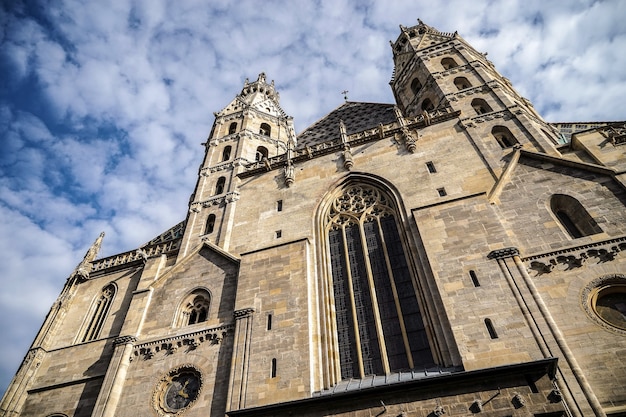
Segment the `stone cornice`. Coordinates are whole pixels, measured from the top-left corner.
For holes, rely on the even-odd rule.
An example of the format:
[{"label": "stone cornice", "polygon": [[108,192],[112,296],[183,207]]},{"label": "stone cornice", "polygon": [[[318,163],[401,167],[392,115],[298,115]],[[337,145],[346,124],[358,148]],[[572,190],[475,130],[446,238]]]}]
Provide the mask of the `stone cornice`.
[{"label": "stone cornice", "polygon": [[171,355],[182,349],[189,351],[194,350],[204,343],[208,343],[212,345],[218,344],[235,329],[233,324],[229,324],[180,335],[176,335],[168,337],[141,343],[136,345],[131,356],[131,360],[137,358],[150,359],[160,352],[166,355]]},{"label": "stone cornice", "polygon": [[113,343],[116,345],[134,343],[137,341],[137,337],[131,335],[127,335],[125,336],[120,336],[114,339]]},{"label": "stone cornice", "polygon": [[238,320],[244,318],[249,317],[253,314],[255,310],[252,308],[243,308],[245,309],[235,310],[233,314],[235,319]]},{"label": "stone cornice", "polygon": [[107,270],[113,268],[129,266],[130,264],[135,263],[140,264],[148,258],[175,251],[179,249],[183,237],[157,244],[144,247],[93,261],[91,274],[100,271]]},{"label": "stone cornice", "polygon": [[206,200],[193,202],[190,206],[190,211],[195,212],[199,212],[202,207],[217,206],[223,205],[237,201],[240,197],[240,192],[233,191],[224,194],[212,197]]},{"label": "stone cornice", "polygon": [[570,270],[582,267],[586,264],[599,264],[614,261],[626,248],[626,236],[616,238],[565,248],[559,250],[531,255],[522,258],[522,262],[529,262],[530,269],[536,271],[536,276],[552,272],[554,270]]}]

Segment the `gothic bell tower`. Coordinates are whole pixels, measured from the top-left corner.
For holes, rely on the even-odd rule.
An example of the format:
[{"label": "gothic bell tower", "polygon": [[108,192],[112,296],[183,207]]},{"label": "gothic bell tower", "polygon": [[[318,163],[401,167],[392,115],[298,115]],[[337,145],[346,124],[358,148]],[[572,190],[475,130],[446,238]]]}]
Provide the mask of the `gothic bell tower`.
[{"label": "gothic bell tower", "polygon": [[205,239],[228,251],[231,229],[237,202],[240,196],[238,189],[239,181],[237,174],[251,164],[269,164],[272,157],[285,153],[289,139],[296,140],[292,117],[287,115],[279,105],[279,94],[275,88],[274,81],[267,83],[265,74],[261,73],[255,82],[245,81],[241,92],[220,112],[215,113],[215,120],[209,137],[205,144],[205,156],[199,172],[196,188],[190,199],[189,209],[180,257],[184,257],[193,248]]},{"label": "gothic bell tower", "polygon": [[400,26],[401,32],[397,40],[391,43],[394,62],[394,72],[390,84],[398,107],[405,117],[431,117],[442,111],[459,111],[459,124],[489,159],[493,158],[494,163],[502,157],[502,150],[519,146],[533,150],[557,155],[556,147],[559,143],[559,133],[541,118],[529,101],[521,96],[512,86],[508,79],[501,75],[487,58],[486,53],[479,52],[456,33],[441,32],[425,24],[418,18],[418,25],[410,27]]}]

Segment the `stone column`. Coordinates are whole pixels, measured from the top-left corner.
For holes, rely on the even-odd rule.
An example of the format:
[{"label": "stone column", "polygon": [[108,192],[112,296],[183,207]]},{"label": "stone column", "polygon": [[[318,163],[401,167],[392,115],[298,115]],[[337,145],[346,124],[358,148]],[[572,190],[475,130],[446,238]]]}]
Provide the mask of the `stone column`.
[{"label": "stone column", "polygon": [[132,351],[137,338],[133,336],[121,336],[114,340],[115,347],[113,355],[110,362],[109,369],[104,380],[91,417],[114,417],[118,402],[121,396],[128,368],[130,364]]},{"label": "stone column", "polygon": [[30,387],[33,379],[46,353],[45,349],[39,348],[32,348],[25,357],[17,373],[11,382],[0,404],[0,415],[8,417],[11,416],[18,416],[22,408],[27,397],[27,391]]},{"label": "stone column", "polygon": [[234,311],[235,324],[234,341],[231,368],[230,385],[227,400],[227,411],[236,410],[245,407],[245,399],[247,392],[247,379],[249,364],[250,347],[254,309],[250,308]]},{"label": "stone column", "polygon": [[[543,354],[546,354],[564,359],[565,363],[558,366],[558,373],[561,377],[555,381],[563,396],[564,401],[571,415],[578,417],[589,415],[592,410],[596,417],[607,417],[593,392],[560,330],[544,302],[521,259],[517,248],[505,248],[488,253],[488,258],[497,260],[504,275],[507,279],[524,314],[530,318],[529,326],[534,335]],[[572,385],[572,375],[577,383]]]}]

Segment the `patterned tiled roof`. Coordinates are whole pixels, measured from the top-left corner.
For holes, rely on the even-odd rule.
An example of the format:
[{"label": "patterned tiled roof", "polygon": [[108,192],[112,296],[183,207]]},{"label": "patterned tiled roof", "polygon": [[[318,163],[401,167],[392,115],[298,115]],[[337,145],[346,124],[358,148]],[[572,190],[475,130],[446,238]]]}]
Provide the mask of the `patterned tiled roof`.
[{"label": "patterned tiled roof", "polygon": [[346,102],[312,125],[299,134],[297,138],[297,148],[301,148],[329,140],[340,135],[339,124],[340,120],[343,120],[348,135],[365,130],[373,128],[381,124],[386,124],[396,120],[393,104],[370,103],[356,102]]}]

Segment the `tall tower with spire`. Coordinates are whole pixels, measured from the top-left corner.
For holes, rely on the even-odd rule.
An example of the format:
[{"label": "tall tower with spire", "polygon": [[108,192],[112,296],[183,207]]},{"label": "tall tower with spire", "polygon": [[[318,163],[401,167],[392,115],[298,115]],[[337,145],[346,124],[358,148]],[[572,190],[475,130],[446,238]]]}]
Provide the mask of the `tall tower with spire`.
[{"label": "tall tower with spire", "polygon": [[412,117],[448,108],[460,112],[460,125],[469,139],[478,147],[492,170],[498,173],[501,167],[501,156],[509,148],[520,146],[526,149],[557,155],[556,147],[560,145],[560,136],[555,128],[544,121],[531,104],[514,89],[508,79],[501,75],[487,58],[487,54],[479,52],[456,33],[441,32],[418,20],[418,25],[410,27],[400,26],[400,34],[396,41],[391,43],[394,62],[394,73],[390,83],[396,102],[405,116]]},{"label": "tall tower with spire", "polygon": [[190,199],[189,212],[180,256],[184,256],[204,239],[228,250],[237,203],[240,196],[238,189],[239,181],[237,175],[242,171],[242,167],[255,163],[268,165],[271,157],[286,153],[289,141],[295,141],[295,134],[292,117],[288,116],[279,104],[279,94],[276,90],[273,79],[269,84],[262,72],[254,82],[245,81],[241,92],[223,109],[215,114],[215,120],[210,135],[205,144],[205,153],[195,190]]}]

